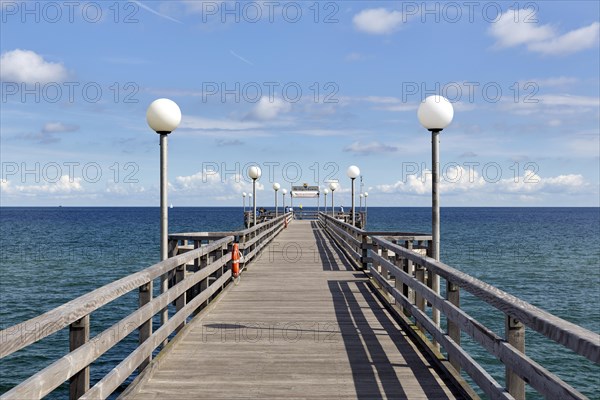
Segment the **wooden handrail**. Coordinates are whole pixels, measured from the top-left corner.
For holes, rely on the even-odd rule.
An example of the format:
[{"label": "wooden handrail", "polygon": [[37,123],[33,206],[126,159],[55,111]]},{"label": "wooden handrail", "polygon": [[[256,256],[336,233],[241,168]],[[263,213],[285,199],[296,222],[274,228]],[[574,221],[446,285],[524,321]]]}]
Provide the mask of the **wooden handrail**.
[{"label": "wooden handrail", "polygon": [[[260,224],[254,227],[236,232],[201,232],[170,235],[170,253],[175,255],[152,266],[103,286],[32,319],[0,331],[0,359],[5,357],[69,326],[78,342],[75,346],[71,342],[71,351],[45,368],[2,395],[0,399],[41,398],[54,390],[66,380],[71,379],[71,398],[105,398],[123,383],[138,366],[142,368],[146,365],[154,350],[172,334],[180,329],[191,314],[207,301],[231,279],[230,253],[233,242],[237,239],[243,239],[244,245],[240,247],[247,252],[244,262],[244,266],[284,228],[284,221],[289,222],[293,214],[289,213]],[[89,339],[89,315],[94,311],[135,289],[139,289],[140,306],[136,310],[94,337]],[[133,352],[89,390],[89,365],[137,329],[140,333],[140,343]],[[176,313],[153,333],[149,324],[153,316],[174,302],[176,306]],[[152,283],[155,278],[172,276],[171,287],[156,297],[152,297]],[[181,241],[194,241],[193,246],[177,255],[177,243]],[[190,300],[186,300],[186,293],[200,284],[200,293]],[[197,270],[186,277],[185,269],[192,262]],[[81,324],[85,336],[73,329]],[[215,281],[208,281],[211,276],[215,277]]]},{"label": "wooden handrail", "polygon": [[0,331],[0,359],[5,357],[66,327],[101,307],[153,280],[181,265],[207,254],[215,249],[233,241],[233,237],[230,236],[197,249],[160,262],[140,271],[103,286],[64,304],[41,315]]},{"label": "wooden handrail", "polygon": [[[497,288],[414,250],[414,242],[431,241],[431,235],[395,232],[365,231],[321,213],[320,221],[337,243],[355,259],[359,258],[356,247],[361,236],[362,265],[378,284],[382,288],[390,294],[403,311],[447,351],[453,366],[464,369],[484,392],[494,398],[524,398],[524,382],[547,397],[579,399],[586,398],[582,394],[524,354],[524,325],[596,363],[600,363],[600,335],[551,314]],[[467,314],[458,304],[458,288],[462,288],[506,314],[507,338],[502,338]],[[506,366],[506,389],[497,383],[460,345],[460,331],[464,332]],[[426,284],[426,274],[440,276],[447,281],[447,298],[442,297]],[[446,316],[448,323],[448,332],[444,332],[432,319],[425,309],[425,302]],[[518,330],[518,337],[512,333],[513,326]],[[391,241],[404,242],[408,248]]]},{"label": "wooden handrail", "polygon": [[429,257],[415,253],[381,238],[374,237],[372,241],[428,269],[463,288],[474,295],[503,312],[517,319],[533,330],[566,347],[596,363],[600,363],[600,335],[586,329],[547,312],[531,304],[467,274]]}]

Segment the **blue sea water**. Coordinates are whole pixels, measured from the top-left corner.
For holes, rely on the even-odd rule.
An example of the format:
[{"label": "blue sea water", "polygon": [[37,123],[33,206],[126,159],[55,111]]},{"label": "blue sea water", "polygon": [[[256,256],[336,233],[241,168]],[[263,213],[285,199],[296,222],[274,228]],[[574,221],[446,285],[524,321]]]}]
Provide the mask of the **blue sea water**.
[{"label": "blue sea water", "polygon": [[[596,332],[600,332],[600,224],[600,208],[441,208],[442,236],[441,259],[448,264],[521,298],[556,315]],[[26,208],[2,207],[0,213],[0,327],[4,329],[45,312],[89,291],[159,261],[159,208]],[[591,398],[600,398],[600,367],[528,330],[526,345],[528,355]],[[63,330],[0,361],[0,394],[68,352],[67,331]],[[189,208],[171,208],[169,215],[169,232],[240,230],[242,223],[242,208],[207,207]],[[369,207],[368,230],[384,230],[430,232],[431,212],[429,208],[385,208]],[[138,293],[131,293],[92,314],[91,335],[95,335],[135,309]],[[502,314],[466,293],[461,293],[461,307],[502,336],[504,323]],[[92,365],[92,384],[119,362],[137,343],[135,332]],[[504,371],[497,362],[463,335],[464,344],[482,364],[490,366],[493,375],[502,383]],[[66,383],[48,398],[64,398],[69,391]]]}]

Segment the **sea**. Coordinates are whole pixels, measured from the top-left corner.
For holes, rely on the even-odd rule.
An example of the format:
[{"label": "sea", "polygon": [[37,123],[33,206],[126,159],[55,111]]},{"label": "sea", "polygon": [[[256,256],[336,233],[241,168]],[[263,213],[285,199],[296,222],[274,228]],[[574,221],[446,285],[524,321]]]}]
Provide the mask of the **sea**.
[{"label": "sea", "polygon": [[[600,331],[600,208],[456,208],[441,208],[441,261],[497,287],[551,313],[595,332]],[[159,207],[1,207],[0,214],[0,328],[4,329],[43,313],[103,285],[159,262]],[[600,367],[528,329],[526,339],[526,354],[590,398],[600,399]],[[0,395],[68,352],[68,330],[64,329],[0,361]],[[242,207],[175,207],[169,210],[169,232],[218,231],[242,229],[243,213]],[[368,229],[427,233],[431,231],[431,208],[368,207]],[[91,337],[134,310],[137,304],[137,295],[135,291],[93,313],[91,317]],[[501,313],[470,295],[461,292],[461,308],[499,334],[503,336],[504,320]],[[137,345],[137,333],[133,333],[91,365],[92,386]],[[500,383],[504,383],[504,369],[501,364],[463,334],[463,345]],[[60,399],[69,397],[66,382],[46,398]],[[538,395],[528,389],[528,398],[537,399]],[[118,395],[134,375],[111,397]]]}]

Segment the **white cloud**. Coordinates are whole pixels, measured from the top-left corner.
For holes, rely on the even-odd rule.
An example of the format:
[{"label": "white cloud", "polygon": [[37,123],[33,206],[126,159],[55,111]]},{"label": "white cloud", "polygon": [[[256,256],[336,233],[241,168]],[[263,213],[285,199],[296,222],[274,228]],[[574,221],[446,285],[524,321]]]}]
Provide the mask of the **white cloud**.
[{"label": "white cloud", "polygon": [[[539,25],[536,21],[537,16],[528,10],[522,10],[509,10],[501,15],[499,19],[490,26],[489,33],[496,38],[496,46],[502,48],[513,47],[523,45],[530,51],[551,55],[565,55],[592,48],[597,46],[600,30],[600,23],[594,22],[588,26],[576,29],[561,35],[557,31],[552,25]],[[529,16],[524,18],[525,14]]]},{"label": "white cloud", "polygon": [[355,29],[366,33],[379,35],[384,34],[389,34],[399,29],[402,23],[405,22],[405,18],[401,11],[390,11],[384,8],[364,9],[353,17],[353,22]]},{"label": "white cloud", "polygon": [[538,79],[532,79],[521,81],[520,83],[522,86],[526,84],[531,83],[536,84],[539,88],[556,87],[562,87],[572,85],[578,83],[580,79],[573,77],[569,77],[562,76],[558,77],[553,77]]},{"label": "white cloud", "polygon": [[179,128],[201,130],[232,130],[237,131],[241,130],[256,129],[263,127],[263,124],[255,121],[239,121],[227,119],[212,119],[200,117],[186,116],[182,121]]},{"label": "white cloud", "polygon": [[[582,191],[589,186],[582,175],[576,174],[559,175],[554,177],[543,178],[532,171],[525,171],[522,176],[502,179],[498,180],[493,177],[483,177],[479,171],[458,166],[449,166],[441,171],[440,192],[447,194],[470,193],[490,195],[506,194],[530,196],[557,193],[576,193]],[[405,179],[391,184],[375,185],[374,190],[384,193],[395,194],[429,195],[431,191],[431,171],[426,170],[419,174],[406,175]]]},{"label": "white cloud", "polygon": [[[489,31],[497,40],[496,45],[500,47],[513,47],[518,45],[541,41],[550,39],[556,36],[554,29],[549,25],[540,26],[530,21],[523,17],[527,10],[517,10],[511,9],[501,15],[499,19],[491,24]],[[536,15],[530,15],[528,19],[534,19]]]},{"label": "white cloud", "polygon": [[67,77],[67,72],[65,68],[62,64],[49,62],[33,51],[17,49],[5,52],[0,55],[0,81],[17,82],[31,84],[38,83],[42,84],[52,82],[63,82]]},{"label": "white cloud", "polygon": [[353,97],[340,97],[340,102],[344,105],[349,105],[349,104],[366,102],[374,105],[372,109],[396,112],[402,112],[413,111],[417,109],[420,103],[416,102],[403,102],[399,97],[385,96],[375,96]]},{"label": "white cloud", "polygon": [[54,133],[73,132],[79,130],[79,126],[66,124],[59,122],[49,122],[43,125],[42,132],[45,133]]},{"label": "white cloud", "polygon": [[503,102],[502,107],[503,109],[519,115],[530,115],[534,114],[538,115],[542,113],[546,115],[550,115],[555,122],[558,115],[585,114],[592,112],[597,112],[600,106],[600,97],[579,96],[564,94],[548,94],[546,95],[536,95],[532,100],[537,100],[537,102],[521,102],[517,103],[508,100]]},{"label": "white cloud", "polygon": [[275,98],[270,99],[266,96],[263,96],[257,103],[253,110],[248,114],[246,118],[252,120],[259,120],[263,121],[276,119],[280,114],[288,113],[292,109],[291,104],[281,99]]},{"label": "white cloud", "polygon": [[596,97],[583,96],[563,95],[542,95],[544,96],[539,96],[540,102],[547,105],[562,106],[592,107],[600,107],[600,98]]},{"label": "white cloud", "polygon": [[348,61],[352,62],[353,61],[359,61],[365,59],[365,57],[363,54],[356,52],[351,52],[345,56],[345,60]]},{"label": "white cloud", "polygon": [[289,134],[294,135],[303,135],[319,137],[334,136],[347,136],[351,134],[359,134],[362,132],[348,130],[338,129],[340,130],[332,129],[321,129],[318,128],[314,129],[305,129],[293,130],[289,131]]},{"label": "white cloud", "polygon": [[105,192],[114,195],[122,196],[126,197],[131,195],[145,193],[146,191],[145,187],[137,184],[129,183],[121,183],[109,182],[106,187]]},{"label": "white cloud", "polygon": [[[205,169],[192,175],[186,176],[177,176],[170,188],[176,193],[183,194],[203,193],[210,197],[221,196],[228,196],[236,194],[240,194],[244,191],[251,192],[252,188],[252,184],[249,179],[245,179],[240,173],[230,173],[223,175],[221,173]],[[259,179],[256,186],[258,190],[264,190],[265,187]]]},{"label": "white cloud", "polygon": [[563,35],[555,37],[549,40],[545,41],[531,43],[528,47],[530,50],[546,54],[555,55],[560,55],[574,53],[597,46],[598,42],[598,37],[600,33],[600,23],[594,21],[591,25],[571,31]]},{"label": "white cloud", "polygon": [[69,194],[75,192],[83,192],[83,187],[81,184],[83,178],[75,178],[71,179],[68,175],[63,175],[55,182],[48,182],[38,185],[19,185],[13,186],[11,181],[5,180],[1,180],[0,183],[3,194],[13,195],[16,194],[26,195],[39,194],[52,194],[56,195],[65,194]]},{"label": "white cloud", "polygon": [[362,143],[357,141],[347,146],[342,150],[345,152],[350,152],[359,155],[379,154],[388,153],[393,153],[398,151],[398,147],[391,145],[382,143],[375,141],[368,143]]}]

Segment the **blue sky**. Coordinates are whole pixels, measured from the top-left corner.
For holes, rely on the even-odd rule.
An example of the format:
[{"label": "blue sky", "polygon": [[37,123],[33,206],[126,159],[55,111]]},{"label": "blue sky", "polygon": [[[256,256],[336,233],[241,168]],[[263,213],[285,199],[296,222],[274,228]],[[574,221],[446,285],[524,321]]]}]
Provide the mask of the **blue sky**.
[{"label": "blue sky", "polygon": [[183,114],[181,126],[169,136],[169,200],[177,206],[242,205],[241,193],[252,189],[245,170],[255,163],[264,169],[258,192],[259,205],[272,205],[272,182],[289,188],[293,182],[324,185],[325,179],[338,178],[342,186],[335,198],[349,205],[349,181],[345,171],[349,165],[359,165],[371,206],[430,206],[430,134],[417,123],[416,111],[421,99],[434,93],[447,96],[455,106],[454,122],[441,133],[442,206],[599,206],[600,6],[593,1],[501,2],[253,2],[211,1],[61,2],[1,1],[0,78],[2,82],[0,152],[2,167],[0,198],[2,205],[158,205],[158,136],[147,127],[144,112],[151,101],[164,96],[178,102]]}]

